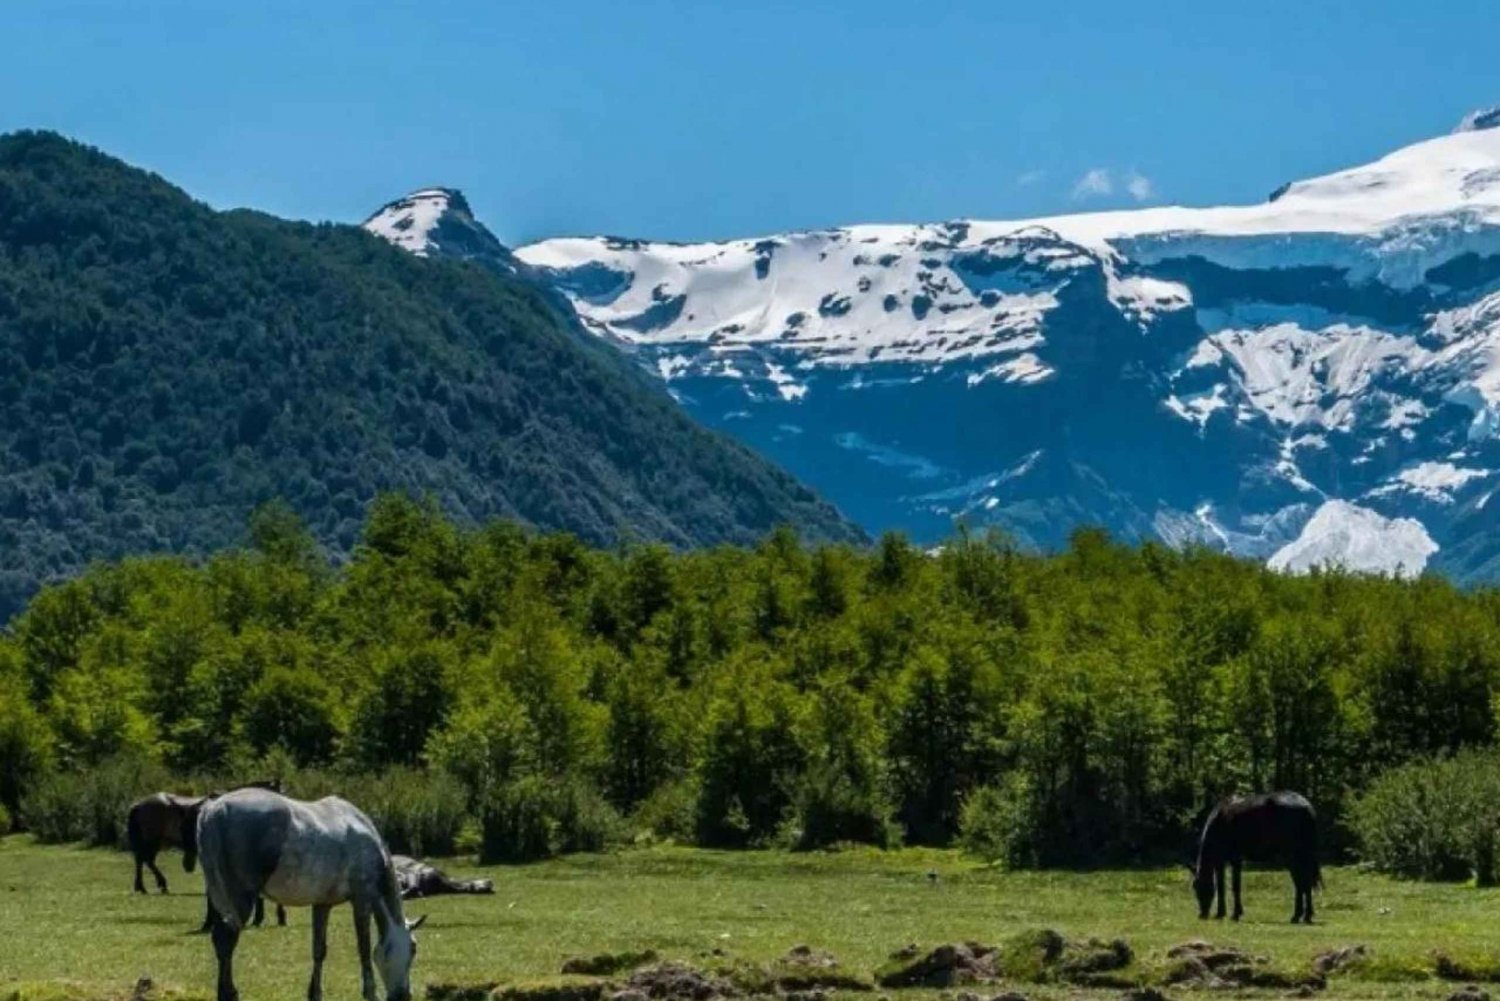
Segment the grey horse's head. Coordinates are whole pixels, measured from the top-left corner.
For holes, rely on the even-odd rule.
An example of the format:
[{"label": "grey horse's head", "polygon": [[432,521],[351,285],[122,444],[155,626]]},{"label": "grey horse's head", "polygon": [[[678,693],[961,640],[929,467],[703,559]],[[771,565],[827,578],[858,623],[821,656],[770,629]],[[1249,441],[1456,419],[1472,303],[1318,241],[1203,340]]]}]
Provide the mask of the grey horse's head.
[{"label": "grey horse's head", "polygon": [[397,920],[387,921],[385,932],[375,950],[376,965],[386,989],[387,1001],[410,1001],[411,995],[410,980],[410,969],[416,954],[416,942],[414,933],[426,920],[426,915],[414,921]]}]

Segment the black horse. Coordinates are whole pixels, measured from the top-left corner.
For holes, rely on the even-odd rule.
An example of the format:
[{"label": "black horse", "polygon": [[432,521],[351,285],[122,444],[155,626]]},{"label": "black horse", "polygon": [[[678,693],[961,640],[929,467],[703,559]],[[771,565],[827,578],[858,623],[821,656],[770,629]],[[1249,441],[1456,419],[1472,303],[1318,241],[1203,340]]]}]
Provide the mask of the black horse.
[{"label": "black horse", "polygon": [[1200,838],[1197,862],[1189,867],[1201,917],[1206,919],[1217,895],[1217,919],[1225,916],[1225,866],[1231,867],[1234,899],[1233,920],[1239,920],[1244,912],[1241,902],[1241,870],[1244,860],[1284,863],[1290,870],[1296,893],[1292,922],[1312,923],[1314,913],[1312,891],[1322,884],[1316,844],[1316,818],[1312,806],[1301,794],[1283,791],[1237,798],[1222,802],[1210,812]]}]

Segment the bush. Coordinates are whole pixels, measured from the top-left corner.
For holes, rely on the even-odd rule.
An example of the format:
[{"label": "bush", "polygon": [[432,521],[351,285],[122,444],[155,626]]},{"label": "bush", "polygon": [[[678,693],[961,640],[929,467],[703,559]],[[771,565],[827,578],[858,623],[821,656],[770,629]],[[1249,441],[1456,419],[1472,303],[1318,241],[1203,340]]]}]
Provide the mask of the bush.
[{"label": "bush", "polygon": [[875,845],[884,848],[895,847],[902,840],[899,829],[892,819],[890,805],[879,790],[868,785],[858,785],[842,770],[826,767],[813,767],[798,780],[793,795],[792,846],[805,851],[825,847],[841,842],[855,842]]},{"label": "bush", "polygon": [[53,843],[82,841],[97,846],[124,847],[127,815],[133,801],[152,792],[173,788],[170,776],[159,764],[135,757],[123,757],[107,760],[88,772],[59,772],[47,776],[36,783],[22,802],[22,820],[40,841]]},{"label": "bush", "polygon": [[552,791],[545,780],[536,776],[529,776],[495,789],[482,806],[480,864],[527,862],[543,859],[553,854]]},{"label": "bush", "polygon": [[13,826],[10,813],[6,808],[3,803],[0,803],[0,835],[9,834]]},{"label": "bush", "polygon": [[697,803],[699,794],[696,784],[688,777],[665,782],[648,794],[638,807],[632,819],[632,826],[638,831],[646,833],[653,837],[672,841],[691,842],[695,832]]},{"label": "bush", "polygon": [[1480,885],[1493,885],[1496,880],[1496,840],[1500,833],[1500,751],[1464,751],[1452,757],[1412,763],[1385,772],[1353,806],[1350,821],[1365,860],[1378,870],[1394,875],[1427,880],[1461,880],[1473,876]]},{"label": "bush", "polygon": [[960,816],[959,843],[966,853],[989,862],[999,862],[1009,867],[1019,868],[1037,864],[1034,848],[1036,828],[1030,788],[1023,776],[1014,775],[1002,786],[983,786],[973,791],[964,801]]},{"label": "bush", "polygon": [[500,788],[488,798],[481,815],[481,863],[536,861],[560,853],[603,850],[621,841],[625,827],[618,813],[592,785],[576,780],[557,785],[555,780],[530,775]]},{"label": "bush", "polygon": [[557,793],[555,805],[555,849],[562,853],[603,851],[623,840],[624,824],[619,814],[595,787],[583,781],[572,781]]},{"label": "bush", "polygon": [[424,772],[405,768],[395,768],[382,773],[349,777],[344,784],[345,791],[339,794],[357,805],[371,818],[393,852],[421,857],[451,855],[457,851],[458,837],[466,816],[464,788],[457,780],[439,771]]}]

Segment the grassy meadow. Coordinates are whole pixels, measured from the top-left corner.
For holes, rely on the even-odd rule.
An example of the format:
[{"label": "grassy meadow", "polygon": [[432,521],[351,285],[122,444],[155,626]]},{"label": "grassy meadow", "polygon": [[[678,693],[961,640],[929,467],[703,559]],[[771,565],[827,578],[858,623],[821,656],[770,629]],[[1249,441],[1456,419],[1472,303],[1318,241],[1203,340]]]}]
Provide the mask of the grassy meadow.
[{"label": "grassy meadow", "polygon": [[[978,865],[956,853],[920,850],[787,854],[656,847],[484,870],[497,884],[493,897],[449,897],[409,903],[408,914],[430,913],[414,973],[415,991],[439,982],[533,982],[554,978],[567,957],[652,948],[663,957],[701,961],[716,948],[735,958],[766,963],[799,943],[830,951],[850,971],[868,974],[908,942],[928,946],[967,939],[997,944],[1027,929],[1052,928],[1067,936],[1123,937],[1136,951],[1134,974],[1148,980],[1171,946],[1199,937],[1267,956],[1281,969],[1305,969],[1318,953],[1359,942],[1375,956],[1366,968],[1330,978],[1325,997],[1447,998],[1456,985],[1431,974],[1436,949],[1465,963],[1477,980],[1500,970],[1500,891],[1390,880],[1351,869],[1330,869],[1315,927],[1290,926],[1291,887],[1284,874],[1262,871],[1246,875],[1247,918],[1240,924],[1198,921],[1184,871],[1003,872]],[[0,1000],[127,997],[139,977],[150,976],[161,994],[212,995],[213,961],[208,938],[194,934],[203,905],[200,876],[183,874],[176,854],[163,858],[171,895],[132,896],[129,856],[105,850],[41,846],[23,836],[0,840]],[[238,952],[239,987],[245,1000],[302,998],[308,971],[308,912],[293,910],[290,928],[249,930]],[[348,910],[333,916],[326,982],[329,998],[358,998],[358,977]],[[1034,996],[1079,996],[1079,987],[1014,985]],[[445,866],[457,875],[479,871],[455,859]]]}]

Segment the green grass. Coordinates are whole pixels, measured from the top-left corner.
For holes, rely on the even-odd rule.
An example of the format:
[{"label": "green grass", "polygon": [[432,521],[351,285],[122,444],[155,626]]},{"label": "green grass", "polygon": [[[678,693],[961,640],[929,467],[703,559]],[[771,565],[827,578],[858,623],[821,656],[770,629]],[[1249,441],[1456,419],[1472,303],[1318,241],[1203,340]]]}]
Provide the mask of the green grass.
[{"label": "green grass", "polygon": [[[653,848],[486,870],[498,889],[494,897],[450,897],[409,903],[408,914],[430,913],[413,979],[417,988],[438,981],[529,981],[554,977],[568,957],[649,948],[668,958],[693,959],[718,948],[737,959],[764,963],[803,943],[832,952],[851,971],[869,975],[902,945],[974,940],[999,944],[1028,929],[1052,928],[1070,937],[1124,937],[1135,950],[1140,976],[1162,967],[1167,947],[1198,937],[1268,955],[1279,968],[1305,969],[1315,954],[1359,942],[1375,950],[1368,970],[1331,980],[1327,997],[1445,998],[1453,986],[1430,975],[1438,949],[1476,975],[1500,969],[1500,891],[1393,881],[1348,869],[1330,869],[1314,928],[1290,926],[1291,888],[1283,872],[1246,874],[1247,918],[1239,924],[1198,921],[1183,869],[1002,874],[950,852],[722,853],[676,848]],[[201,878],[182,873],[176,854],[162,859],[174,893],[143,897],[131,894],[132,865],[125,854],[37,845],[22,836],[0,840],[0,1001],[126,995],[140,975],[193,996],[211,993],[214,966],[207,937],[190,934],[202,916]],[[292,910],[290,928],[250,930],[241,941],[237,971],[245,1001],[303,998],[308,970],[308,911]],[[340,909],[333,918],[326,982],[330,998],[358,998],[358,977],[348,910]],[[444,866],[462,876],[478,870],[455,859]]]}]

